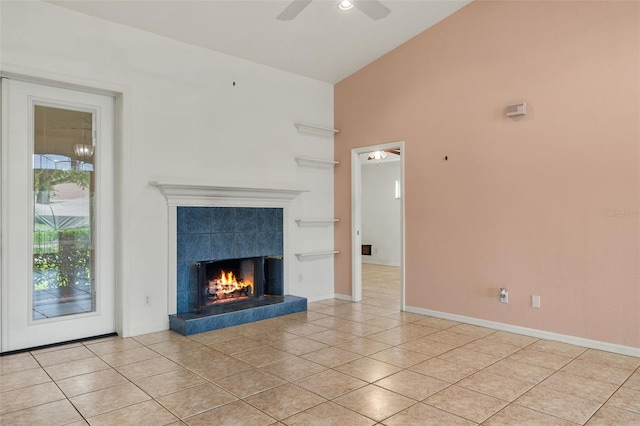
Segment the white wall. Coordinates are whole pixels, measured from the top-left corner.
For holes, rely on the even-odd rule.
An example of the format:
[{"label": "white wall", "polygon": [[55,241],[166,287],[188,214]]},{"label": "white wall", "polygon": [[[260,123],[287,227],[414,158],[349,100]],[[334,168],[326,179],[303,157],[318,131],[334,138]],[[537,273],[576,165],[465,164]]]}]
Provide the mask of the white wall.
[{"label": "white wall", "polygon": [[368,263],[395,266],[400,266],[401,260],[401,199],[395,199],[395,181],[400,179],[400,161],[392,161],[394,162],[364,163],[362,167],[362,244],[372,244],[372,256],[362,256],[362,263]]},{"label": "white wall", "polygon": [[[327,84],[84,15],[48,3],[1,1],[0,71],[92,87],[118,93],[121,109],[117,177],[119,183],[118,204],[120,242],[118,248],[119,330],[125,337],[168,328],[166,293],[168,276],[167,268],[168,238],[166,201],[157,189],[148,185],[149,181],[157,180],[218,185],[301,188],[311,190],[292,202],[290,220],[306,215],[333,217],[333,173],[306,171],[293,160],[297,156],[333,159],[333,138],[299,135],[293,123],[303,121],[331,127],[333,120],[333,87]],[[305,246],[303,230],[292,224],[290,239],[290,253],[285,253],[286,261],[295,263],[296,279],[289,283],[289,293],[316,299],[333,296],[333,258],[298,263],[293,254]],[[333,233],[331,229],[315,237],[321,249],[333,247]],[[144,306],[144,294],[153,294],[151,306]]]}]

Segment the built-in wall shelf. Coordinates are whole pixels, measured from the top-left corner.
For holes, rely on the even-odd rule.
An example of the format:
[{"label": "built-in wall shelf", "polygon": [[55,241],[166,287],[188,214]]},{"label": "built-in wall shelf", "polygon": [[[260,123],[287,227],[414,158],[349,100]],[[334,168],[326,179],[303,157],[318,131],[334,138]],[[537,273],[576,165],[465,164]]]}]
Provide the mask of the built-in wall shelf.
[{"label": "built-in wall shelf", "polygon": [[305,219],[296,219],[295,221],[300,227],[300,225],[309,224],[332,224],[341,220],[337,218],[307,218]]},{"label": "built-in wall shelf", "polygon": [[295,126],[299,132],[319,134],[330,136],[332,136],[340,131],[332,128],[320,126],[304,123],[296,123]]},{"label": "built-in wall shelf", "polygon": [[329,167],[334,166],[341,163],[339,161],[310,158],[302,157],[296,157],[295,159],[298,164],[301,165],[308,165],[325,166]]},{"label": "built-in wall shelf", "polygon": [[301,253],[296,253],[295,255],[299,260],[304,259],[316,257],[322,257],[334,255],[340,253],[339,251],[335,250],[328,250],[326,251],[307,252]]}]

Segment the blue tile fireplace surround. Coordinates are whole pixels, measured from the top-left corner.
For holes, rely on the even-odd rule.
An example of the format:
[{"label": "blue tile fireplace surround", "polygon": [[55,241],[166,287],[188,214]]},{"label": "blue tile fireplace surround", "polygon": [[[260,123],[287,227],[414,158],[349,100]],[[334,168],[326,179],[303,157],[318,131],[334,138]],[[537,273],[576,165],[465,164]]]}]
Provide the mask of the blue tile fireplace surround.
[{"label": "blue tile fireplace surround", "polygon": [[197,263],[201,261],[259,257],[268,257],[283,258],[283,208],[211,207],[194,207],[178,206],[177,211],[177,310],[175,315],[170,315],[170,328],[184,335],[189,335],[307,310],[307,302],[305,298],[288,295],[261,298],[256,300],[235,302],[198,311],[199,281]]}]

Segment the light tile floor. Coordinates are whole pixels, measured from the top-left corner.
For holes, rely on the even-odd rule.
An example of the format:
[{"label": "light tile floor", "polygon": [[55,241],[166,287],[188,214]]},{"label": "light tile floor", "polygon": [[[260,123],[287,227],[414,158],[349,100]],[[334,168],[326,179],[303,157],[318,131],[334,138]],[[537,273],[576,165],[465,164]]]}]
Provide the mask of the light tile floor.
[{"label": "light tile floor", "polygon": [[307,312],[187,337],[168,331],[124,339],[115,337],[0,357],[0,424],[5,425],[167,425],[393,425],[625,425],[640,424],[640,359],[399,311],[398,268],[364,265],[364,301],[356,304],[336,299],[310,303]]}]

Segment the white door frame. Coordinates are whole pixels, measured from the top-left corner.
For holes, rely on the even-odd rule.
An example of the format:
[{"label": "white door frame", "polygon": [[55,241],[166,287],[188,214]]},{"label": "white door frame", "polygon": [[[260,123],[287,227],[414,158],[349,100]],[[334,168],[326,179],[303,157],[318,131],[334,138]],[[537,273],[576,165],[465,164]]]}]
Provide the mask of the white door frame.
[{"label": "white door frame", "polygon": [[125,274],[125,269],[129,267],[130,254],[124,240],[129,231],[127,223],[123,219],[127,213],[127,203],[123,200],[126,184],[129,180],[129,172],[131,168],[128,152],[130,148],[128,141],[132,140],[132,87],[114,81],[96,80],[91,77],[81,77],[77,75],[62,74],[43,68],[25,70],[21,67],[3,64],[0,70],[0,77],[41,84],[98,94],[113,96],[116,102],[115,109],[115,159],[117,166],[114,171],[116,204],[115,209],[115,240],[116,247],[115,270],[115,291],[116,333],[121,337],[128,337],[132,335],[129,322],[131,308],[134,304],[131,300],[129,287],[123,285]]},{"label": "white door frame", "polygon": [[362,163],[360,158],[360,154],[381,150],[398,149],[401,151],[400,160],[400,184],[401,196],[400,203],[401,207],[400,222],[400,275],[401,273],[400,307],[401,311],[405,311],[405,193],[404,189],[405,145],[404,141],[394,142],[370,146],[355,148],[351,150],[351,178],[352,246],[352,302],[360,302],[362,299],[362,272],[361,236],[362,222],[362,193],[361,189],[362,175]]},{"label": "white door frame", "polygon": [[[17,78],[6,80],[20,96],[28,96],[26,101],[30,106],[39,104],[62,108],[85,110],[95,115],[94,127],[100,140],[96,152],[100,165],[96,173],[96,192],[101,194],[96,202],[98,213],[95,220],[97,239],[96,255],[103,260],[95,265],[98,304],[94,312],[57,317],[36,322],[32,320],[28,308],[26,322],[15,314],[19,310],[32,305],[30,290],[25,303],[23,293],[15,292],[20,301],[19,306],[10,312],[9,303],[13,304],[8,295],[9,283],[6,266],[2,271],[2,294],[0,343],[0,351],[9,351],[26,348],[33,342],[36,346],[76,339],[78,335],[82,336],[83,332],[68,326],[73,321],[92,327],[89,333],[102,334],[113,332],[116,324],[115,315],[115,239],[113,233],[115,226],[115,191],[113,174],[115,145],[115,96],[86,91]],[[2,205],[2,238],[4,266],[8,265],[7,258],[9,243],[7,238],[8,224],[8,205]],[[8,133],[9,126],[3,126],[2,133],[3,154],[2,158],[3,166],[7,165]],[[2,191],[6,196],[9,182],[7,168],[3,167],[2,180]],[[15,339],[15,329],[29,327],[30,332]],[[8,123],[10,111],[3,111],[3,125]],[[30,111],[25,119],[31,128],[33,118]],[[33,150],[33,140],[29,140],[28,150]],[[8,85],[1,94],[8,97]],[[24,236],[30,241],[32,237],[30,232]],[[27,219],[33,220],[30,212]],[[32,186],[28,178],[27,187]],[[20,235],[20,229],[13,234]],[[11,329],[14,337],[10,339]],[[21,251],[30,253],[30,249]],[[18,328],[14,321],[18,320]],[[30,199],[27,193],[25,199]]]}]

